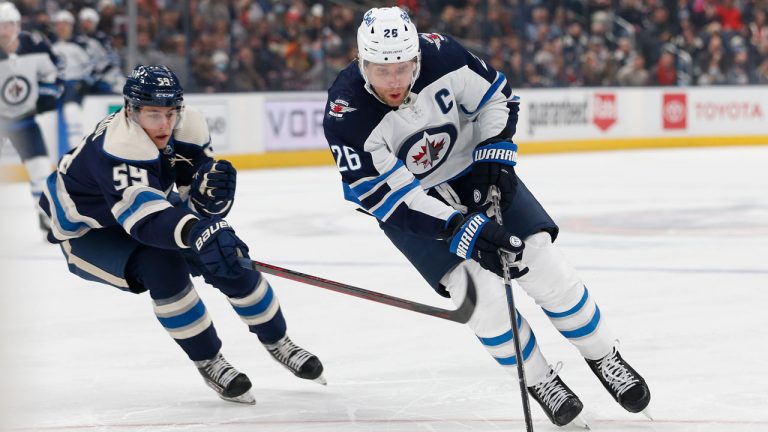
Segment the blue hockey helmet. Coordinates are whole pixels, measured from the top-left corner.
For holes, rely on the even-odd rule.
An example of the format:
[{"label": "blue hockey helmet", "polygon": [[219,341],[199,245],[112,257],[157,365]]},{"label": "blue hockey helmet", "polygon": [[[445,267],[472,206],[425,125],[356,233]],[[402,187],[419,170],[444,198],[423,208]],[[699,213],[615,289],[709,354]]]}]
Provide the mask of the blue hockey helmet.
[{"label": "blue hockey helmet", "polygon": [[137,108],[144,106],[177,107],[183,106],[183,90],[176,75],[166,66],[162,65],[152,66],[138,65],[129,75],[123,88],[123,94],[127,105]]}]

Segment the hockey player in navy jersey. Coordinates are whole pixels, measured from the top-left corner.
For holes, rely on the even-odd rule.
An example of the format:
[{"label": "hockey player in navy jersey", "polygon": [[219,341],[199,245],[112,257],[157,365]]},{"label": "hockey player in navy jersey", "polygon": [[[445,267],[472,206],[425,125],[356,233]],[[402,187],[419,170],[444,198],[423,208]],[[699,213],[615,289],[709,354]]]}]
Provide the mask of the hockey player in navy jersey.
[{"label": "hockey player in navy jersey", "polygon": [[236,171],[228,161],[213,159],[207,122],[201,113],[184,106],[182,89],[175,74],[166,66],[141,66],[134,68],[123,89],[125,103],[122,109],[102,120],[91,134],[60,160],[57,170],[49,178],[39,205],[51,219],[49,241],[60,244],[71,272],[85,279],[111,285],[131,293],[149,292],[157,319],[194,363],[206,382],[223,400],[251,404],[255,402],[248,377],[231,366],[220,352],[222,344],[208,314],[189,277],[203,275],[206,282],[225,294],[235,311],[275,359],[297,376],[325,384],[322,365],[317,357],[294,344],[286,334],[286,323],[276,295],[265,278],[258,272],[243,270],[238,263],[239,257],[248,257],[248,248],[223,218],[231,210],[235,195]]},{"label": "hockey player in navy jersey", "polygon": [[[39,126],[36,120],[36,114],[55,109],[57,100],[61,93],[55,56],[52,52],[50,44],[39,36],[22,31],[20,26],[21,14],[11,2],[0,3],[0,87],[2,91],[0,97],[0,144],[4,145],[9,140],[20,157],[26,169],[34,202],[39,200],[46,178],[51,170],[52,164]],[[47,218],[40,214],[40,227],[47,231]]]},{"label": "hockey player in navy jersey", "polygon": [[[407,14],[397,7],[369,9],[357,31],[358,60],[341,72],[329,90],[324,132],[341,174],[345,197],[376,217],[382,230],[435,290],[460,305],[465,296],[469,277],[478,291],[476,310],[468,323],[486,349],[502,367],[515,374],[516,360],[498,250],[504,250],[515,264],[511,275],[544,311],[555,327],[577,348],[605,388],[630,413],[646,409],[651,397],[644,379],[619,356],[618,345],[592,295],[553,244],[559,228],[515,173],[517,146],[513,141],[520,103],[503,76],[446,35],[419,33]],[[528,390],[554,424],[561,426],[572,423],[583,409],[582,401],[560,378],[562,363],[548,364],[527,321],[518,315],[518,325]],[[492,186],[500,189],[503,227],[489,217],[489,191]]]}]

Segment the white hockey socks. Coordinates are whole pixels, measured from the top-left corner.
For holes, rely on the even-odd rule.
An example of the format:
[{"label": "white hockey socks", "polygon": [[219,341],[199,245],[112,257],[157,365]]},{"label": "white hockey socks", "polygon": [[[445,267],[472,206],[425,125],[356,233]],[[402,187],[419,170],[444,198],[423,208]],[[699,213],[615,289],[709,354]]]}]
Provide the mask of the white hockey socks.
[{"label": "white hockey socks", "polygon": [[[446,288],[456,306],[460,305],[466,294],[467,278],[471,277],[477,291],[477,304],[471,319],[467,323],[490,354],[506,371],[517,378],[517,362],[510,323],[509,311],[503,281],[494,274],[485,270],[475,261],[467,260],[457,266],[440,281]],[[539,348],[534,334],[527,321],[517,312],[518,326],[526,379],[529,386],[539,383],[545,378],[549,368]]]},{"label": "white hockey socks", "polygon": [[555,248],[548,233],[540,232],[525,239],[525,248],[522,261],[529,268],[530,272],[516,281],[529,294],[544,311],[557,330],[579,350],[582,356],[588,359],[600,359],[612,350],[615,338],[606,324],[596,303],[574,270],[559,250]]}]

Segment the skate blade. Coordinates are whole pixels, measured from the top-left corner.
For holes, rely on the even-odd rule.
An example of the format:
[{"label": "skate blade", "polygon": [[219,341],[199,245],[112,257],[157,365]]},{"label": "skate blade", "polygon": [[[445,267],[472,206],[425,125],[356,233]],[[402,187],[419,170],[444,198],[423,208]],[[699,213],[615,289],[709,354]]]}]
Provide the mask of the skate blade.
[{"label": "skate blade", "polygon": [[583,429],[587,430],[591,430],[590,426],[589,426],[584,417],[580,414],[579,414],[567,425],[572,426],[574,426]]},{"label": "skate blade", "polygon": [[220,395],[220,398],[226,401],[236,403],[248,405],[255,405],[256,401],[252,394],[248,391],[241,395],[236,397],[227,397]]},{"label": "skate blade", "polygon": [[321,375],[314,379],[313,381],[325,386],[327,385],[327,381],[322,374]]},{"label": "skate blade", "polygon": [[651,413],[647,407],[646,409],[642,410],[641,413],[650,420],[652,421],[654,420],[651,414]]}]

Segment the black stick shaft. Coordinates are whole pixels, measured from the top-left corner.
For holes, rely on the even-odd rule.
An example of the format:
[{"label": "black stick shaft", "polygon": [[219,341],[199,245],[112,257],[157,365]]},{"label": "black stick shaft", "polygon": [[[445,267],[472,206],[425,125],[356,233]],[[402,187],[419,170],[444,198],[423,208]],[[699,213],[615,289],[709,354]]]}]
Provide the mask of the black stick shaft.
[{"label": "black stick shaft", "polygon": [[243,258],[240,263],[244,268],[262,272],[283,278],[315,286],[337,292],[415,312],[459,323],[466,323],[474,310],[474,306],[476,302],[476,294],[474,289],[469,290],[463,303],[455,310],[448,310],[407,300],[381,293],[326,279],[302,273],[296,271],[257,261]]},{"label": "black stick shaft", "polygon": [[[505,288],[509,311],[518,376],[525,422],[527,432],[533,432],[532,416],[530,410],[530,404],[524,370],[524,363],[517,324],[518,318],[513,295],[508,258],[507,254],[499,249],[499,256],[503,268]],[[500,197],[498,189],[494,187],[491,193],[494,217],[499,225],[503,225],[503,221],[500,206]]]}]

